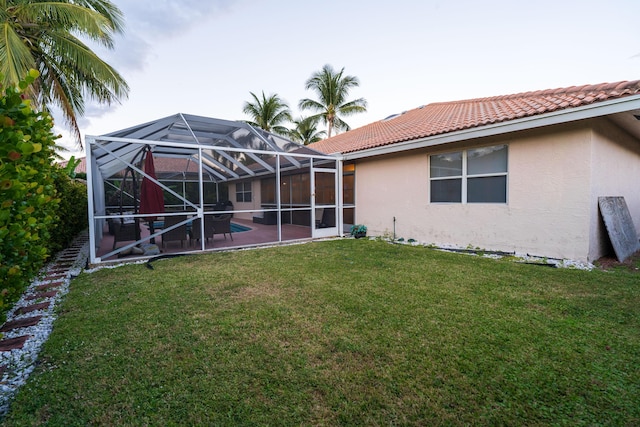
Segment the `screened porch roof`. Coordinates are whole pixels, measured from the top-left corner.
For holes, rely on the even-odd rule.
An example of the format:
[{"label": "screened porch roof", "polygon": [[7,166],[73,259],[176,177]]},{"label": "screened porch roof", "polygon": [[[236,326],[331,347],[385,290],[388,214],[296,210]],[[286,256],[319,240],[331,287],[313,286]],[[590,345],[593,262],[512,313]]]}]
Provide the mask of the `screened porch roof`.
[{"label": "screened porch roof", "polygon": [[140,164],[144,150],[149,147],[160,165],[166,157],[166,164],[171,164],[177,174],[186,174],[197,169],[201,158],[203,180],[214,182],[226,182],[276,172],[276,153],[289,153],[293,155],[280,155],[280,169],[298,168],[309,163],[311,157],[328,159],[336,157],[321,153],[277,135],[253,127],[246,123],[178,113],[174,115],[96,137],[87,137],[92,156],[100,176],[105,179],[117,176],[131,165]]}]

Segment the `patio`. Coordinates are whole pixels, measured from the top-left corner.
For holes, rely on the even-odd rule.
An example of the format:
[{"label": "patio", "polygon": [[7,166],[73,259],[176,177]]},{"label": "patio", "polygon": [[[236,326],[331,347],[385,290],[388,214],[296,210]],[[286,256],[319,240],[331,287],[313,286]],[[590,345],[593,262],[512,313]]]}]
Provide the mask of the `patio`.
[{"label": "patio", "polygon": [[[246,231],[232,232],[233,241],[227,234],[226,238],[221,234],[215,234],[213,238],[205,240],[205,251],[236,249],[256,246],[278,242],[278,230],[276,225],[265,225],[242,219],[233,219],[231,223],[247,229]],[[162,236],[155,239],[155,244],[162,254],[175,254],[202,250],[200,240],[188,235],[183,246],[179,241],[162,242]],[[107,258],[102,258],[111,251],[114,243],[114,236],[110,234],[106,225],[102,237],[100,247],[97,251],[97,255],[106,263],[123,259],[145,258],[144,254],[117,254]],[[281,242],[290,242],[300,240],[311,239],[311,227],[289,224],[283,224]],[[149,227],[145,224],[141,228],[141,240],[147,242],[150,235]],[[133,242],[119,242],[117,246],[124,246]]]}]

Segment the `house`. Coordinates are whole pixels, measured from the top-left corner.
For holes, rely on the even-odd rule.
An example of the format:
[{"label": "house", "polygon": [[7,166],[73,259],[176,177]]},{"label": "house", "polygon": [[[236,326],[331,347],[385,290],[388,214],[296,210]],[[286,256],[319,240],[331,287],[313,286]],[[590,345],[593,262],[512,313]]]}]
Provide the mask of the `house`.
[{"label": "house", "polygon": [[580,86],[426,105],[384,119],[311,145],[314,150],[343,156],[343,169],[355,172],[355,222],[367,225],[371,234],[411,238],[424,243],[505,251],[548,257],[592,261],[611,253],[611,246],[598,206],[598,196],[624,196],[636,229],[640,228],[640,81],[624,81],[616,83]]}]

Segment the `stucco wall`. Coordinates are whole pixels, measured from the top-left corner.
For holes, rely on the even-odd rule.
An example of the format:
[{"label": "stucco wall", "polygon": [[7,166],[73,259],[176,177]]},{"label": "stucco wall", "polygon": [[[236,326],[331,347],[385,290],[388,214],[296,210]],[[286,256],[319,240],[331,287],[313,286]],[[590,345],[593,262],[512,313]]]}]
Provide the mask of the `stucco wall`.
[{"label": "stucco wall", "polygon": [[623,196],[629,209],[637,234],[640,230],[640,143],[627,133],[609,121],[602,120],[594,124],[593,130],[591,162],[593,166],[591,179],[592,189],[590,203],[591,211],[590,220],[591,244],[589,252],[589,259],[594,260],[610,252],[607,233],[599,214],[598,205],[598,196]]},{"label": "stucco wall", "polygon": [[[252,202],[236,202],[236,187],[235,183],[229,186],[229,197],[234,205],[234,210],[253,210],[260,209],[261,204],[260,179],[251,181],[251,189],[252,193],[251,198]],[[251,220],[255,214],[251,212],[247,212],[243,213],[237,213],[233,216],[240,219]]]},{"label": "stucco wall", "polygon": [[392,234],[396,216],[396,237],[412,238],[424,243],[476,247],[493,250],[512,251],[550,257],[586,260],[589,254],[590,200],[591,130],[576,126],[556,126],[545,129],[474,141],[473,147],[508,144],[508,204],[430,204],[429,199],[429,155],[469,148],[469,144],[443,147],[433,150],[418,150],[404,154],[359,160],[356,167],[356,222],[366,224],[372,235]]}]

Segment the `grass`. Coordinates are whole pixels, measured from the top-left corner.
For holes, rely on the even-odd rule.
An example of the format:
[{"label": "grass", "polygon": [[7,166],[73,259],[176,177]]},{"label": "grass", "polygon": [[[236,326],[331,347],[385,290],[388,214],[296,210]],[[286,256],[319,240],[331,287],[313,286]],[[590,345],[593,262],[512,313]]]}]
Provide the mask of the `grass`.
[{"label": "grass", "polygon": [[640,276],[626,271],[604,272],[554,269],[361,239],[351,239],[266,249],[190,256],[155,262],[153,271],[139,264],[82,275],[73,281],[51,335],[40,356],[41,363],[17,396],[4,425],[380,425],[640,425]]}]

